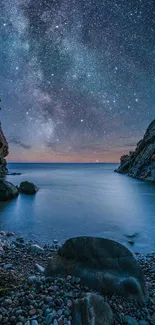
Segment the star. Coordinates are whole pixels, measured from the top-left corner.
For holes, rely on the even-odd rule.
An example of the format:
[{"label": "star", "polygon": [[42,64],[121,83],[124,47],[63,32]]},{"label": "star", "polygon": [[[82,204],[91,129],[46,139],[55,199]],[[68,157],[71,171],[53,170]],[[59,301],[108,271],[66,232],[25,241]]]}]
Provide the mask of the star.
[{"label": "star", "polygon": [[60,157],[66,159],[66,151],[68,154],[67,159],[73,161],[73,157],[79,161],[119,161],[120,155],[130,150],[129,143],[139,140],[147,126],[154,118],[154,71],[155,67],[153,42],[155,33],[155,26],[151,16],[154,9],[154,0],[140,0],[123,1],[119,0],[103,1],[92,0],[84,1],[56,1],[12,0],[6,1],[2,0],[0,15],[1,23],[0,35],[1,39],[0,82],[1,86],[0,93],[2,100],[2,108],[1,119],[7,131],[7,137],[21,138],[21,143],[28,142],[29,148],[18,148],[17,141],[12,142],[9,159],[12,160],[14,150],[19,160],[26,156],[28,160],[35,160],[35,153],[39,152],[40,157],[49,161],[56,160]]}]

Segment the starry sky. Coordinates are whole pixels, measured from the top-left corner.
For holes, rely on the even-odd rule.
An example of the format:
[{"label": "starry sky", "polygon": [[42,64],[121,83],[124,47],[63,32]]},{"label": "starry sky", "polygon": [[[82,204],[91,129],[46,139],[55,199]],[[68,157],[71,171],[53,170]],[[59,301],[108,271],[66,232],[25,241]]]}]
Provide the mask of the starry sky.
[{"label": "starry sky", "polygon": [[117,162],[122,154],[134,149],[136,144],[143,135],[147,126],[155,117],[155,4],[153,0],[23,0],[0,0],[0,85],[1,109],[0,114],[4,132],[9,143],[10,151],[8,161],[27,161],[102,162]]}]

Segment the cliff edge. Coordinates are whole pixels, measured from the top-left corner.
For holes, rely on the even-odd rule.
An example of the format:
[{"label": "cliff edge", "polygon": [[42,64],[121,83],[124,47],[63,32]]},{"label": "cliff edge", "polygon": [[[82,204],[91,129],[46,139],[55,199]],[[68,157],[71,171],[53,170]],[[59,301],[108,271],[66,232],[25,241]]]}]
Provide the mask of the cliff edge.
[{"label": "cliff edge", "polygon": [[7,141],[5,137],[2,129],[1,122],[0,123],[0,176],[6,174],[8,171],[7,166],[6,168],[7,164],[5,158],[9,153],[9,149]]},{"label": "cliff edge", "polygon": [[135,151],[129,153],[129,155],[125,155],[120,158],[120,166],[114,171],[120,173],[127,174],[132,177],[145,181],[149,181],[155,183],[155,118],[148,127],[144,136],[142,140],[139,141],[135,150]]}]

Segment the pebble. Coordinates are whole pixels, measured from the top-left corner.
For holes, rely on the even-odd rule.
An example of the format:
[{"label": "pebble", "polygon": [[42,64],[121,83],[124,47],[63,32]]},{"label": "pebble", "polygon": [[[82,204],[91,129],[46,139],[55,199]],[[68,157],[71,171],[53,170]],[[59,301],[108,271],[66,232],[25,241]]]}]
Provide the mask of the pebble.
[{"label": "pebble", "polygon": [[128,325],[138,325],[138,324],[137,320],[132,317],[128,315],[127,315],[125,316],[124,317],[124,323]]},{"label": "pebble", "polygon": [[53,312],[48,314],[46,318],[46,324],[49,325],[51,324],[53,320],[56,315],[56,311],[54,310]]},{"label": "pebble", "polygon": [[32,320],[32,325],[38,325],[38,321],[36,320]]},{"label": "pebble", "polygon": [[30,246],[30,251],[35,254],[39,254],[44,252],[44,249],[38,245],[36,244],[34,244]]},{"label": "pebble", "polygon": [[45,268],[40,265],[36,263],[35,265],[35,269],[38,270],[36,271],[43,274],[45,270]]},{"label": "pebble", "polygon": [[22,314],[24,312],[20,309],[15,312],[16,316],[18,316]]},{"label": "pebble", "polygon": [[59,325],[57,320],[55,318],[53,324],[54,325]]},{"label": "pebble", "polygon": [[12,304],[12,300],[8,298],[9,299],[5,299],[4,302],[4,306],[7,306]]},{"label": "pebble", "polygon": [[13,266],[13,264],[6,264],[2,267],[6,270],[11,269]]},{"label": "pebble", "polygon": [[56,244],[58,244],[58,240],[57,239],[53,239],[53,243]]},{"label": "pebble", "polygon": [[29,311],[29,315],[32,316],[36,314],[37,313],[36,309],[32,309]]},{"label": "pebble", "polygon": [[149,325],[147,324],[149,323],[144,320],[140,320],[139,323],[139,325]]}]

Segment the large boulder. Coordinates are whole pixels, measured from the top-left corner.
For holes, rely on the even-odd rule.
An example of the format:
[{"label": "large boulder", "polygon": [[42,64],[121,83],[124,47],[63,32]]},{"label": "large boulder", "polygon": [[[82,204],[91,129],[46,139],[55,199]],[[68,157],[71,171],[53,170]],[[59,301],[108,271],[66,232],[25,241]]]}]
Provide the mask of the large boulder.
[{"label": "large boulder", "polygon": [[127,174],[130,176],[141,180],[148,181],[155,183],[155,121],[154,119],[147,129],[145,134],[142,140],[139,141],[136,148],[134,152],[130,152],[129,155],[125,155],[120,158],[120,165],[115,171],[119,173]]},{"label": "large boulder", "polygon": [[148,298],[148,295],[140,265],[131,252],[125,247],[119,243],[112,240],[102,238],[90,237],[76,237],[66,241],[64,245],[49,259],[48,264],[45,270],[45,276],[62,275],[70,275],[82,278],[81,279],[81,284],[89,287],[103,294],[117,294],[131,299],[135,299],[143,303],[147,302]]},{"label": "large boulder", "polygon": [[96,294],[88,293],[84,298],[76,300],[73,304],[72,313],[72,325],[112,325],[113,323],[113,314],[111,309],[109,305],[105,302],[104,303],[104,298]]},{"label": "large boulder", "polygon": [[21,182],[20,186],[18,188],[19,192],[26,194],[35,194],[38,190],[37,185],[36,187],[33,183],[26,181],[22,182]]},{"label": "large boulder", "polygon": [[11,183],[6,181],[0,180],[0,201],[6,201],[16,197],[19,193],[17,188]]}]

